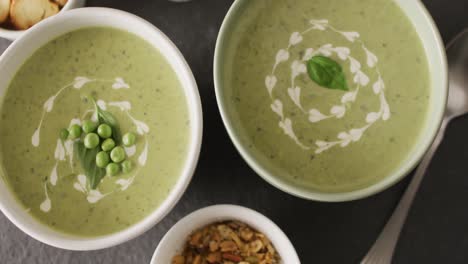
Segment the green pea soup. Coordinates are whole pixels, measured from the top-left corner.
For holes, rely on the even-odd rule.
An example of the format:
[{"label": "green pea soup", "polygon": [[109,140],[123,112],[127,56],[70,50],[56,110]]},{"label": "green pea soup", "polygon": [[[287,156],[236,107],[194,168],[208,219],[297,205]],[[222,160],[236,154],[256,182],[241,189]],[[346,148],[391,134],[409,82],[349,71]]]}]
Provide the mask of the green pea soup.
[{"label": "green pea soup", "polygon": [[423,133],[423,128],[428,119],[431,90],[428,62],[421,40],[412,24],[397,4],[391,0],[284,0],[245,1],[239,6],[237,19],[229,24],[222,51],[223,60],[220,72],[222,88],[221,99],[225,104],[225,112],[235,131],[236,136],[248,154],[256,160],[262,168],[286,183],[309,190],[328,193],[343,193],[362,189],[377,183],[397,169],[409,156]]},{"label": "green pea soup", "polygon": [[[1,164],[5,172],[2,176],[18,200],[31,215],[46,225],[60,232],[85,237],[94,237],[118,232],[138,222],[154,211],[166,198],[177,181],[188,154],[190,127],[187,100],[176,74],[163,55],[150,44],[133,34],[116,29],[95,27],[79,29],[56,38],[38,49],[20,68],[11,82],[2,101],[0,134],[1,150]],[[102,119],[93,103],[91,97],[101,110],[110,113],[117,120],[122,134],[129,132],[136,134],[134,142],[125,147],[124,160],[118,167],[109,168],[109,174],[101,179],[92,177],[83,165],[81,154],[76,148],[80,139],[73,139],[62,130],[75,124],[81,126],[85,121]],[[112,132],[112,138],[116,139],[115,131],[104,131],[99,144]],[[88,123],[85,130],[99,132]],[[108,158],[113,145],[107,141]],[[87,133],[81,131],[81,141]],[[96,188],[92,188],[92,180],[96,181]],[[92,148],[96,142],[87,142]]]}]

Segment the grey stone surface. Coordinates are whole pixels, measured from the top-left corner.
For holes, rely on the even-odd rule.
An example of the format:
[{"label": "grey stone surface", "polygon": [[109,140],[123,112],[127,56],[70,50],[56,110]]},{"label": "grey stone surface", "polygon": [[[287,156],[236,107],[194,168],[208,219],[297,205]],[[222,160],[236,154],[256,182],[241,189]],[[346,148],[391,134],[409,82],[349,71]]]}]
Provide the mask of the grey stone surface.
[{"label": "grey stone surface", "polygon": [[[198,169],[188,190],[174,210],[160,223],[148,232],[140,237],[117,247],[93,252],[74,252],[53,248],[33,240],[19,230],[0,213],[0,264],[33,263],[43,264],[124,263],[148,263],[160,239],[175,222],[188,213],[208,205],[223,203],[240,204],[257,210],[271,218],[285,231],[297,249],[303,263],[358,263],[371,245],[395,206],[408,180],[402,182],[382,193],[360,201],[334,204],[311,202],[292,197],[273,188],[254,173],[241,158],[229,140],[221,121],[216,104],[212,78],[212,60],[215,41],[220,24],[232,0],[194,0],[188,3],[171,3],[165,0],[130,1],[126,0],[89,0],[88,6],[107,6],[132,12],[150,21],[164,31],[176,44],[186,57],[196,77],[202,98],[205,119],[204,142]],[[468,259],[468,213],[466,205],[468,198],[468,179],[466,172],[468,168],[468,118],[459,118],[449,128],[447,137],[437,154],[411,212],[400,241],[394,263],[466,263]],[[446,42],[468,25],[468,0],[424,0],[426,5],[434,17]],[[8,41],[0,39],[0,52],[8,46]]]}]

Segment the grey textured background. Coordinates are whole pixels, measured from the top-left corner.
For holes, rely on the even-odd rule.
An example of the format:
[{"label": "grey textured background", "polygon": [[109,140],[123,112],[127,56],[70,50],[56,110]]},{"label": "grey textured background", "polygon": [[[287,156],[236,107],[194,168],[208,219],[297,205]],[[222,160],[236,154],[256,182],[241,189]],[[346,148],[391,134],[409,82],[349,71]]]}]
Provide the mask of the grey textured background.
[{"label": "grey textured background", "polygon": [[[196,77],[202,98],[205,123],[204,142],[197,172],[188,190],[176,208],[159,224],[141,237],[114,248],[92,252],[72,252],[49,247],[30,238],[19,230],[0,213],[0,263],[80,264],[87,263],[148,263],[160,239],[175,222],[186,214],[204,206],[221,203],[230,203],[244,205],[259,211],[272,219],[283,229],[293,242],[303,263],[357,263],[370,247],[392,211],[407,184],[408,179],[382,193],[360,201],[332,204],[312,202],[292,197],[273,188],[254,173],[243,161],[228,138],[217,110],[212,78],[212,60],[215,41],[220,24],[232,0],[195,0],[189,3],[171,3],[165,0],[130,1],[126,0],[88,0],[88,6],[105,6],[125,10],[145,18],[160,28],[175,42],[187,59]],[[449,127],[446,138],[437,154],[415,202],[399,243],[394,263],[468,263],[468,257],[468,172],[468,118],[460,118]],[[445,42],[468,25],[468,0],[424,0],[439,27]],[[0,39],[0,53],[9,45],[8,41]]]}]

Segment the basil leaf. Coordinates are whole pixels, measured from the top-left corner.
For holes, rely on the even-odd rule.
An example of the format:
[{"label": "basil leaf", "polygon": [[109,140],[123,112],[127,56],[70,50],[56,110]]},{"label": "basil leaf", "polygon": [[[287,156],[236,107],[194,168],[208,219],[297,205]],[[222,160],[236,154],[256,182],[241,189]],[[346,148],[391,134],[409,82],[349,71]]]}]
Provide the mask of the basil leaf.
[{"label": "basil leaf", "polygon": [[340,64],[333,60],[327,57],[318,55],[311,58],[307,63],[307,69],[309,77],[316,83],[321,86],[325,88],[347,91],[349,90],[344,72]]},{"label": "basil leaf", "polygon": [[75,153],[79,160],[89,183],[91,189],[96,189],[102,179],[105,175],[105,169],[99,168],[96,164],[96,154],[100,151],[99,147],[92,149],[87,149],[82,142],[76,141],[74,144]]}]

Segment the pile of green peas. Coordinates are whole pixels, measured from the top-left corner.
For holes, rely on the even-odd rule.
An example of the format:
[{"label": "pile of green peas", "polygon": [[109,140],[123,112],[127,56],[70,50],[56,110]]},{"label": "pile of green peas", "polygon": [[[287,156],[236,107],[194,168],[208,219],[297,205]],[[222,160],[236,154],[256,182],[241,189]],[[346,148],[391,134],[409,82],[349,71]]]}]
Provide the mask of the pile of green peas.
[{"label": "pile of green peas", "polygon": [[[72,125],[70,128],[61,130],[60,135],[61,140],[72,139],[77,139],[82,137],[84,146],[88,149],[94,149],[100,146],[100,150],[97,154],[95,160],[97,168],[98,167],[106,170],[106,174],[110,176],[116,176],[122,171],[123,173],[127,173],[131,171],[133,166],[132,162],[126,158],[126,154],[125,149],[121,146],[117,146],[113,135],[111,126],[105,123],[99,124],[90,120],[85,120],[81,126],[77,124]],[[122,137],[123,146],[130,147],[134,145],[136,141],[136,135],[130,131]]]}]

